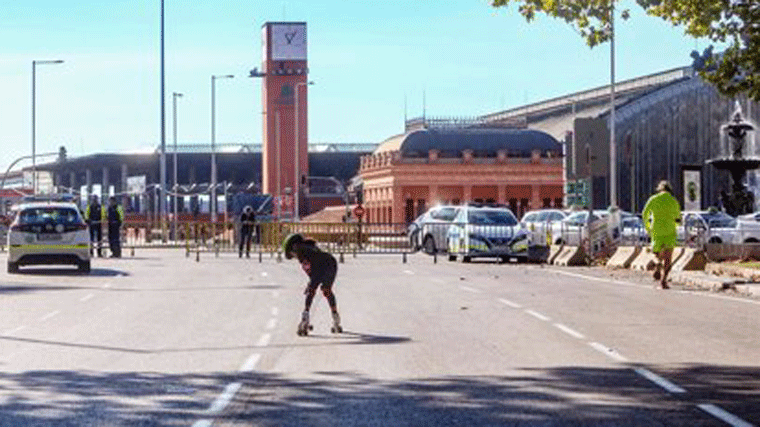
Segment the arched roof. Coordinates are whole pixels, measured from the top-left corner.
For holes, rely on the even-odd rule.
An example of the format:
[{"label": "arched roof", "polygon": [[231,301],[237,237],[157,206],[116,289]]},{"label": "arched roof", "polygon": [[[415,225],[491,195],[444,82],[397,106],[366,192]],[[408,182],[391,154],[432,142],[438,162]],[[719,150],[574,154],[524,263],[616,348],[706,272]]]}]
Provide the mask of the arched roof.
[{"label": "arched roof", "polygon": [[382,143],[375,152],[391,151],[400,150],[403,156],[427,156],[428,151],[432,149],[439,150],[443,156],[460,156],[463,150],[470,149],[482,156],[496,156],[497,150],[506,150],[511,154],[518,154],[528,157],[533,150],[548,151],[561,151],[561,145],[553,136],[541,131],[528,129],[476,128],[474,129],[424,129],[415,131],[408,134],[395,136]]}]

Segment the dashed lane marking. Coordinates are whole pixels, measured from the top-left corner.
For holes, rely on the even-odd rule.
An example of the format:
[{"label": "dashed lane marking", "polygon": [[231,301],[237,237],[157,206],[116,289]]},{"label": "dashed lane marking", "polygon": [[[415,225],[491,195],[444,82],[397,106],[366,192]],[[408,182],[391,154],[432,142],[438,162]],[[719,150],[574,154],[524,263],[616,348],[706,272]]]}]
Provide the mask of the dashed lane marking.
[{"label": "dashed lane marking", "polygon": [[522,305],[519,304],[505,299],[498,299],[499,302],[512,308],[516,308],[517,309],[522,308]]},{"label": "dashed lane marking", "polygon": [[7,335],[12,335],[15,333],[19,332],[24,329],[26,328],[26,326],[22,326],[24,325],[20,326],[11,330],[5,332],[4,334]]},{"label": "dashed lane marking", "polygon": [[590,342],[589,345],[593,348],[606,356],[619,362],[628,362],[628,359],[613,349],[596,342]]},{"label": "dashed lane marking", "polygon": [[700,409],[721,420],[733,427],[755,427],[752,423],[747,422],[715,405],[711,404],[701,404],[697,405]]},{"label": "dashed lane marking", "polygon": [[61,311],[57,310],[50,313],[49,313],[41,318],[40,317],[40,321],[45,321],[52,318],[61,313],[59,312]]},{"label": "dashed lane marking", "polygon": [[260,338],[256,345],[258,347],[264,347],[268,346],[271,341],[272,335],[271,333],[266,333]]},{"label": "dashed lane marking", "polygon": [[634,371],[638,374],[661,387],[662,388],[671,393],[686,393],[686,390],[664,378],[644,368],[635,368]]},{"label": "dashed lane marking", "polygon": [[558,323],[554,323],[553,325],[557,328],[569,335],[575,338],[580,339],[585,339],[585,336],[582,334],[562,324]]},{"label": "dashed lane marking", "polygon": [[94,294],[88,294],[80,299],[81,302],[85,302],[94,297]]},{"label": "dashed lane marking", "polygon": [[207,411],[207,415],[216,415],[220,413],[224,410],[231,401],[234,396],[239,390],[242,386],[242,383],[238,382],[234,382],[227,385],[227,386],[221,395],[215,400],[211,406]]},{"label": "dashed lane marking", "polygon": [[277,319],[275,318],[271,318],[268,322],[266,326],[267,331],[268,330],[271,330],[275,328],[277,323]]},{"label": "dashed lane marking", "polygon": [[526,308],[525,312],[530,315],[540,320],[544,321],[548,321],[551,319],[550,318],[540,313],[533,310],[527,309]]},{"label": "dashed lane marking", "polygon": [[482,291],[478,289],[473,288],[466,286],[459,286],[460,289],[468,292],[475,293],[481,293]]},{"label": "dashed lane marking", "polygon": [[272,316],[278,316],[279,312],[279,311],[278,307],[272,307],[272,308],[271,312]]},{"label": "dashed lane marking", "polygon": [[409,275],[413,275],[416,273],[410,270],[403,270],[404,273]]},{"label": "dashed lane marking", "polygon": [[247,360],[240,368],[239,371],[242,372],[249,372],[253,371],[256,367],[262,356],[258,353],[253,353]]}]

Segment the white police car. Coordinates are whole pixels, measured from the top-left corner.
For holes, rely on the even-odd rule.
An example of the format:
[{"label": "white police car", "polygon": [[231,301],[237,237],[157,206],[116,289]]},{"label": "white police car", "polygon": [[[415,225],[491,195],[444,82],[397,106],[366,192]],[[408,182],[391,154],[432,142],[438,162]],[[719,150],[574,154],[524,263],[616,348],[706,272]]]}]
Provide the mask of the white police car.
[{"label": "white police car", "polygon": [[529,234],[520,224],[512,212],[507,207],[498,207],[474,205],[467,205],[461,209],[449,227],[447,237],[449,261],[456,261],[460,255],[463,262],[467,262],[476,257],[493,257],[508,260],[526,261],[528,256]]},{"label": "white police car", "polygon": [[75,203],[56,201],[35,201],[14,206],[15,217],[9,228],[7,237],[8,249],[8,273],[15,273],[19,271],[19,267],[27,265],[70,264],[76,265],[81,272],[89,273],[91,266],[90,262],[89,235],[87,227]]}]

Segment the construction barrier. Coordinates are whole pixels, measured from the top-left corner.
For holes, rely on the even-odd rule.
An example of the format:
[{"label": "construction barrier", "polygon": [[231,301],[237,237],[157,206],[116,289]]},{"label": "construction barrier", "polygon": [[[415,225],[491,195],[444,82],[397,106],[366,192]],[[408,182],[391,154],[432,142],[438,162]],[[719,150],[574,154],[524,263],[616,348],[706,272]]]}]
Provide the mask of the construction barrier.
[{"label": "construction barrier", "polygon": [[613,255],[606,263],[606,268],[625,269],[630,267],[633,260],[638,256],[642,249],[641,246],[619,246]]},{"label": "construction barrier", "polygon": [[589,265],[589,259],[583,246],[564,246],[553,262],[554,265],[563,266],[574,266]]}]

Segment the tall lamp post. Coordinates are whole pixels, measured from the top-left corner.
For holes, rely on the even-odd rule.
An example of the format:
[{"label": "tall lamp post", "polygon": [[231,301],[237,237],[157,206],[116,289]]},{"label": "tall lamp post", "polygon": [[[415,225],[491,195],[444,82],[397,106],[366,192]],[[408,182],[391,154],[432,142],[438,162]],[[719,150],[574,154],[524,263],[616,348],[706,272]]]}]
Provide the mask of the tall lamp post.
[{"label": "tall lamp post", "polygon": [[173,92],[173,147],[173,202],[173,225],[175,240],[178,232],[178,197],[177,193],[178,187],[178,169],[177,124],[177,99],[183,96],[183,93]]},{"label": "tall lamp post", "polygon": [[614,22],[615,18],[614,13],[614,1],[611,2],[610,19],[610,32],[611,36],[610,41],[610,106],[610,145],[609,149],[610,153],[610,206],[617,207],[617,158],[615,138],[615,123],[616,119],[615,108],[615,41]]},{"label": "tall lamp post", "polygon": [[211,78],[211,185],[212,191],[210,203],[211,213],[211,219],[214,224],[217,222],[217,203],[216,196],[217,174],[215,143],[215,81],[218,79],[230,79],[234,77],[234,75],[212,75]]},{"label": "tall lamp post", "polygon": [[33,60],[32,63],[32,139],[32,156],[31,154],[32,162],[32,190],[35,195],[37,191],[36,162],[36,66],[39,64],[60,64],[64,62],[63,60]]},{"label": "tall lamp post", "polygon": [[309,81],[307,82],[300,82],[295,85],[295,173],[294,196],[294,221],[296,222],[300,221],[300,191],[301,187],[300,166],[300,147],[299,130],[300,126],[299,117],[299,86],[315,85],[313,81]]}]

